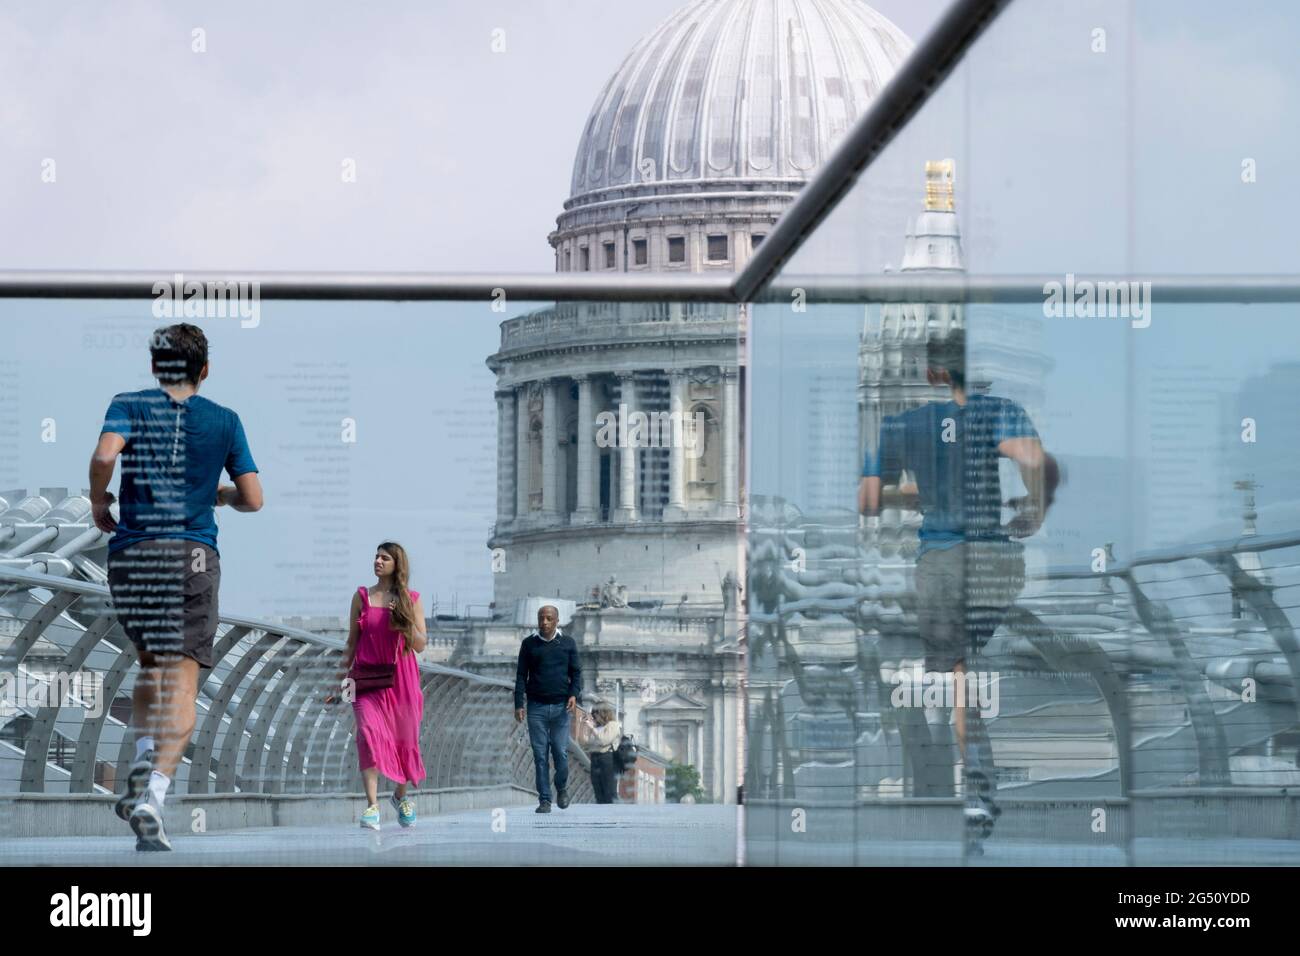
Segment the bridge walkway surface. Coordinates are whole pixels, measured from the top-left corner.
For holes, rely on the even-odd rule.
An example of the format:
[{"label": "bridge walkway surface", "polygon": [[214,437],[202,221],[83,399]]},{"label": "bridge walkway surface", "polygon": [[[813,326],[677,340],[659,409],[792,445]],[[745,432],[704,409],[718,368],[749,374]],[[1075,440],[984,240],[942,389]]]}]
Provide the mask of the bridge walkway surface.
[{"label": "bridge walkway surface", "polygon": [[170,836],[175,850],[169,853],[138,853],[130,830],[123,824],[120,835],[33,837],[0,841],[0,866],[48,866],[363,865],[733,866],[737,858],[737,807],[716,805],[613,805],[575,804],[547,815],[535,814],[531,805],[488,808],[422,817],[414,827],[402,830],[389,812],[378,833],[345,824],[257,827],[202,833],[178,831]]}]

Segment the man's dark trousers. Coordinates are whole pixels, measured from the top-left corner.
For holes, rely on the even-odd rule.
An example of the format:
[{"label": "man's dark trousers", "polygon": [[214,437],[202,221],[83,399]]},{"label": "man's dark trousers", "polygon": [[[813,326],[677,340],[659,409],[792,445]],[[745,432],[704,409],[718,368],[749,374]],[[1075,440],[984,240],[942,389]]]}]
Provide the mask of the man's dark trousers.
[{"label": "man's dark trousers", "polygon": [[561,791],[566,790],[568,777],[567,750],[569,740],[570,716],[564,703],[544,704],[530,700],[527,704],[527,721],[535,765],[535,779],[540,801],[552,802],[549,777],[548,754],[554,761],[554,779],[556,790]]}]

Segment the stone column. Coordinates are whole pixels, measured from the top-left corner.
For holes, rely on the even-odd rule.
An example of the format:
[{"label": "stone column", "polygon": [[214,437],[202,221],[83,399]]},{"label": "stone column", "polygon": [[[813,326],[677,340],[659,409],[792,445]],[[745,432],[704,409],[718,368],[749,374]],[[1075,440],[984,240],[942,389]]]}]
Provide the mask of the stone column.
[{"label": "stone column", "polygon": [[[635,522],[639,518],[636,493],[637,488],[636,459],[638,448],[631,447],[633,443],[629,440],[626,445],[620,448],[620,483],[619,506],[617,513],[619,522]],[[633,372],[620,372],[620,437],[629,430],[622,419],[622,415],[636,410],[636,392]]]},{"label": "stone column", "polygon": [[[673,369],[668,371],[670,386],[670,409],[673,421],[669,468],[669,499],[664,511],[665,520],[681,520],[686,517],[685,496],[685,480],[687,452],[697,456],[702,448],[703,435],[693,433],[686,425],[687,407],[686,382],[686,370]],[[692,439],[691,449],[685,446],[688,436]]]},{"label": "stone column", "polygon": [[514,518],[516,505],[515,485],[517,468],[515,456],[516,436],[515,396],[513,390],[507,389],[495,392],[498,409],[497,521],[499,528]]},{"label": "stone column", "polygon": [[723,436],[722,461],[722,486],[720,498],[723,517],[734,518],[739,516],[738,501],[738,479],[740,407],[738,397],[738,370],[734,368],[721,368],[723,390],[722,411],[722,432]]},{"label": "stone column", "polygon": [[594,420],[592,406],[593,398],[591,377],[586,374],[575,376],[579,387],[577,437],[577,474],[576,478],[577,494],[577,509],[573,517],[573,523],[592,523],[596,516],[593,504],[594,482]]},{"label": "stone column", "polygon": [[715,760],[714,799],[721,803],[729,804],[735,802],[736,789],[739,779],[737,775],[736,750],[740,731],[738,721],[737,700],[738,684],[734,678],[724,676],[719,683],[721,730],[719,749]]},{"label": "stone column", "polygon": [[528,425],[528,384],[524,383],[514,388],[517,420],[515,451],[516,496],[515,515],[517,523],[527,517],[529,510],[530,459]]},{"label": "stone column", "polygon": [[542,489],[542,514],[547,521],[552,521],[556,518],[558,510],[558,475],[557,380],[552,378],[545,382],[543,388],[542,460],[543,464]]}]

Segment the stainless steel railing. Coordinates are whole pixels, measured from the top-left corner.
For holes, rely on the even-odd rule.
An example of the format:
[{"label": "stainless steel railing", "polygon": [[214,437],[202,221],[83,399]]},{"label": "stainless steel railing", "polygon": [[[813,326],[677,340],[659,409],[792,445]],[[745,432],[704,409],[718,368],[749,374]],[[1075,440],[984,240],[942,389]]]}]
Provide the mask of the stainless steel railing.
[{"label": "stainless steel railing", "polygon": [[[6,685],[0,712],[0,792],[113,792],[132,755],[133,739],[127,724],[131,692],[138,669],[134,653],[117,624],[105,585],[0,567],[0,622],[10,622],[0,635],[0,678]],[[174,783],[179,793],[306,793],[355,792],[361,788],[354,751],[355,725],[351,706],[324,704],[343,653],[343,642],[264,621],[223,614],[214,645],[214,667],[202,674],[194,736]],[[533,788],[532,752],[513,719],[511,683],[438,665],[420,664],[425,705],[420,740],[429,789],[513,784]],[[571,788],[577,801],[591,799],[584,757],[574,748]]]},{"label": "stainless steel railing", "polygon": [[[1000,713],[986,723],[999,751],[1027,754],[1003,769],[1003,788],[1023,794],[1098,796],[1183,787],[1277,788],[1300,770],[1288,763],[1291,748],[1300,746],[1300,655],[1287,597],[1300,591],[1300,533],[1250,536],[1146,553],[1104,568],[1053,568],[1013,606],[975,665],[995,672],[1001,685]],[[757,797],[864,794],[936,795],[917,788],[916,748],[907,739],[924,730],[891,705],[888,675],[903,660],[921,656],[911,562],[887,529],[874,537],[860,537],[854,516],[807,517],[778,499],[756,499],[750,521],[749,598],[750,698],[748,792]],[[935,778],[952,780],[951,740],[944,738],[934,748],[949,755]]]}]

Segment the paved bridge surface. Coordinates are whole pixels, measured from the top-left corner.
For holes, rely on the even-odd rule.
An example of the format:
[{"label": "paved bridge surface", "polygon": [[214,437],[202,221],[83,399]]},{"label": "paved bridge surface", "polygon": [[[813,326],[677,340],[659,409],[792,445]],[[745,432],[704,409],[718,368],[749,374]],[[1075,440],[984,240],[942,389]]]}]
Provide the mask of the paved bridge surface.
[{"label": "paved bridge surface", "polygon": [[[415,828],[404,830],[388,819],[378,834],[347,825],[256,827],[202,834],[176,833],[172,853],[136,853],[133,838],[124,825],[119,836],[22,838],[0,841],[0,866],[385,865],[595,866],[734,866],[738,861],[738,808],[733,806],[611,805],[574,804],[566,810],[538,816],[528,805],[458,812],[422,817]],[[739,849],[748,865],[987,866],[1150,866],[1300,866],[1300,841],[1261,839],[1135,839],[1130,862],[1121,847],[989,839],[982,856],[965,858],[960,841],[860,839],[855,850],[852,841],[794,843],[751,837]]]},{"label": "paved bridge surface", "polygon": [[611,805],[575,804],[547,815],[536,814],[530,805],[449,813],[422,817],[414,828],[400,829],[389,813],[379,833],[345,825],[264,827],[196,834],[180,831],[172,835],[173,853],[137,853],[131,831],[123,824],[120,836],[38,837],[0,841],[0,866],[29,865],[77,866],[260,865],[533,865],[566,866],[599,865],[732,866],[737,860],[737,807],[717,805]]}]

